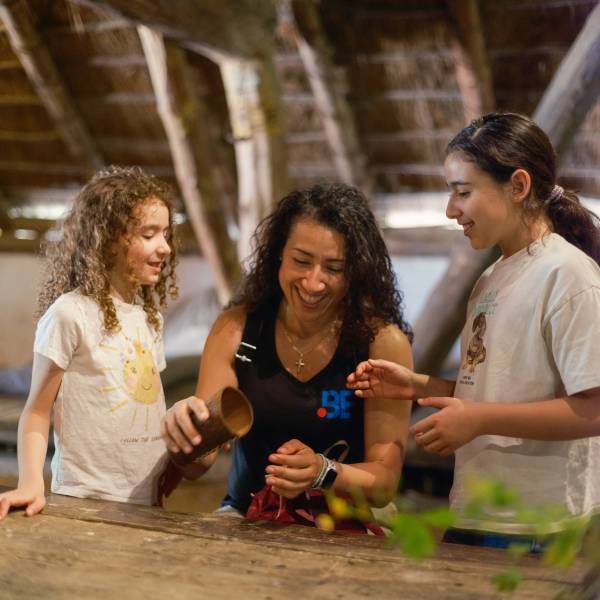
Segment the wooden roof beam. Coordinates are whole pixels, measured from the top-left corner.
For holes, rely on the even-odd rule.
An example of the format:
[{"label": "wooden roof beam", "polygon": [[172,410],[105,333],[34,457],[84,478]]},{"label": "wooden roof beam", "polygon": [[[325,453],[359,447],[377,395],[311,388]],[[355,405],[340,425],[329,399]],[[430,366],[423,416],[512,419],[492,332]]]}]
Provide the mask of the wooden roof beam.
[{"label": "wooden roof beam", "polygon": [[570,146],[574,136],[591,108],[597,103],[600,96],[600,2],[588,16],[585,24],[555,73],[533,116],[534,120],[546,131],[559,156],[564,155]]},{"label": "wooden roof beam", "polygon": [[104,161],[91,136],[83,119],[78,111],[69,91],[60,74],[45,43],[37,30],[28,5],[25,0],[0,0],[0,20],[3,22],[12,47],[28,76],[41,101],[54,121],[72,156],[85,164],[91,172],[104,166]]},{"label": "wooden roof beam", "polygon": [[478,0],[448,0],[448,6],[457,36],[457,43],[453,44],[454,62],[457,81],[463,100],[465,119],[467,123],[481,115],[494,110],[495,104],[492,77],[492,71],[486,47],[479,5]]},{"label": "wooden roof beam", "polygon": [[172,2],[172,0],[116,0],[70,0],[74,2],[92,8],[108,17],[120,19],[124,18],[137,25],[145,25],[186,47],[216,61],[225,58],[253,58],[263,53],[265,44],[269,44],[276,21],[274,4],[269,0],[189,0]]},{"label": "wooden roof beam", "polygon": [[[534,114],[534,118],[547,134],[562,154],[566,152],[577,130],[590,108],[597,102],[600,91],[600,4],[594,8],[567,55],[563,60]],[[423,372],[434,373],[438,371],[461,329],[465,319],[465,308],[469,293],[480,274],[497,256],[494,249],[475,253],[469,248],[461,248],[451,255],[448,271],[432,292],[414,326],[415,334],[414,356],[416,368]]]},{"label": "wooden roof beam", "polygon": [[332,50],[323,29],[320,16],[313,0],[288,0],[286,9],[282,9],[283,18],[287,18],[287,22],[297,46],[316,104],[317,110],[321,117],[338,178],[343,182],[360,187],[370,196],[372,189],[372,184],[367,173],[365,155],[360,149],[356,127],[351,108],[343,92],[340,88],[334,65],[331,59]]},{"label": "wooden roof beam", "polygon": [[281,99],[279,84],[271,54],[267,54],[261,61],[250,61],[230,59],[220,61],[219,65],[229,111],[236,161],[238,188],[238,224],[239,228],[238,255],[242,261],[251,254],[251,238],[259,221],[271,211],[276,200],[288,191],[287,180],[288,171],[285,132],[282,120]]},{"label": "wooden roof beam", "polygon": [[208,112],[193,87],[194,76],[186,58],[184,50],[165,41],[161,34],[141,25],[138,30],[156,96],[157,108],[168,138],[178,183],[182,193],[187,214],[203,254],[209,263],[215,278],[215,286],[220,302],[224,305],[228,302],[239,279],[240,271],[235,245],[229,237],[219,198],[211,164],[211,152],[205,125]]}]

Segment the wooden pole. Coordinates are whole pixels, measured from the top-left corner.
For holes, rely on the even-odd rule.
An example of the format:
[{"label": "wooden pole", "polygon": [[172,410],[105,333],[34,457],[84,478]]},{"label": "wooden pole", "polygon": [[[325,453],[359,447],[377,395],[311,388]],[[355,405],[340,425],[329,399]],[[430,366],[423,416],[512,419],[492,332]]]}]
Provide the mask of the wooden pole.
[{"label": "wooden pole", "polygon": [[217,187],[212,177],[211,159],[207,133],[204,126],[207,121],[207,109],[201,105],[200,98],[191,87],[193,77],[183,49],[165,43],[161,34],[140,25],[138,30],[146,58],[157,101],[157,108],[168,138],[178,183],[183,195],[186,210],[202,252],[211,266],[219,299],[223,305],[227,303],[239,278],[240,271],[234,244],[229,238],[224,217],[217,195]]},{"label": "wooden pole", "polygon": [[219,64],[228,105],[233,136],[238,176],[238,223],[239,227],[238,254],[241,262],[251,254],[251,238],[260,220],[271,211],[275,201],[281,197],[287,188],[287,166],[283,125],[281,121],[280,96],[272,59],[268,57],[261,61],[250,61],[231,59],[220,60]]},{"label": "wooden pole", "polygon": [[544,129],[552,142],[559,156],[564,156],[581,124],[589,111],[596,103],[600,95],[600,4],[599,2],[589,15],[584,26],[556,71],[533,116],[534,120]]}]

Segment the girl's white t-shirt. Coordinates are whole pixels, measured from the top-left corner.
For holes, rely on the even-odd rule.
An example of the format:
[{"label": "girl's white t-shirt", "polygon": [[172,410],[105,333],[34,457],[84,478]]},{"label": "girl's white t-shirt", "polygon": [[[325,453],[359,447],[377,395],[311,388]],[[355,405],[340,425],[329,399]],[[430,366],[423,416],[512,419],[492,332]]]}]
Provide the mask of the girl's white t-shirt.
[{"label": "girl's white t-shirt", "polygon": [[165,412],[164,395],[159,373],[166,367],[162,336],[150,327],[142,307],[113,299],[121,327],[117,333],[107,335],[104,331],[102,313],[96,301],[74,290],[59,297],[41,318],[37,326],[34,351],[50,359],[65,371],[54,406],[54,437],[55,451],[52,461],[52,492],[71,496],[103,499],[149,505],[157,501],[157,480],[166,463],[166,448],[160,434],[160,421]]},{"label": "girl's white t-shirt", "polygon": [[[557,234],[552,234],[506,259],[500,260],[487,269],[474,287],[467,307],[467,319],[461,338],[461,364],[454,393],[456,397],[479,402],[520,403],[557,398],[600,387],[600,269],[596,263]],[[541,441],[499,436],[488,435],[479,437],[456,451],[455,476],[451,496],[451,507],[460,512],[468,501],[469,479],[474,477],[500,481],[517,490],[523,503],[530,507],[553,505],[565,507],[572,515],[582,515],[600,509],[600,437],[566,441]],[[460,527],[516,533],[530,532],[531,528],[524,524],[509,510],[495,510],[481,519],[462,519]]]}]

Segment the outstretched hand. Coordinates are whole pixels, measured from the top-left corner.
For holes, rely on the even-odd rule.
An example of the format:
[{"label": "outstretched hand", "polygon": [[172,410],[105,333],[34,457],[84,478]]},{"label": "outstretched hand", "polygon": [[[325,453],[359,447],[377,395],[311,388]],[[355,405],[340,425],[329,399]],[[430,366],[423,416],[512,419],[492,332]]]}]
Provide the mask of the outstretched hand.
[{"label": "outstretched hand", "polygon": [[439,411],[419,421],[410,427],[409,431],[414,435],[417,445],[431,453],[436,453],[442,456],[449,456],[458,449],[481,434],[479,421],[476,406],[473,402],[452,397],[431,397],[417,400],[420,406],[428,406],[440,409]]},{"label": "outstretched hand", "polygon": [[266,469],[266,483],[271,486],[274,492],[286,498],[294,498],[304,491],[310,489],[321,468],[321,459],[312,449],[295,438],[285,443],[274,453],[268,457],[270,463]]},{"label": "outstretched hand", "polygon": [[407,400],[411,401],[415,399],[416,394],[414,382],[414,372],[403,366],[390,361],[379,359],[369,359],[358,364],[354,372],[347,377],[347,387],[354,390],[357,396],[365,398],[377,397],[391,399]]},{"label": "outstretched hand", "polygon": [[0,520],[6,516],[11,508],[20,507],[25,507],[25,516],[32,516],[42,511],[46,504],[43,485],[40,487],[17,487],[16,489],[0,494]]}]

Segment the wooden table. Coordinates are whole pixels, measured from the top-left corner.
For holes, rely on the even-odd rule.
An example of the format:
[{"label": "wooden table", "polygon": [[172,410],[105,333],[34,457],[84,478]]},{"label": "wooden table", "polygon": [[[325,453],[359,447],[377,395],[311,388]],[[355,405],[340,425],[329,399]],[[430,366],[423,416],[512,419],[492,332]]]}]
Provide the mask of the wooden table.
[{"label": "wooden table", "polygon": [[[299,598],[339,599],[390,598],[456,599],[507,598],[505,594],[496,593],[489,578],[506,568],[510,562],[505,552],[442,544],[435,558],[417,562],[405,558],[396,550],[388,549],[381,538],[327,533],[307,527],[249,523],[232,516],[167,512],[160,509],[51,495],[44,513],[28,519],[19,511],[10,513],[0,525],[0,598],[126,598],[213,599],[217,600]],[[579,563],[566,572],[543,568],[536,558],[526,557],[520,568],[525,578],[514,597],[548,599],[583,577],[583,568]]]}]

